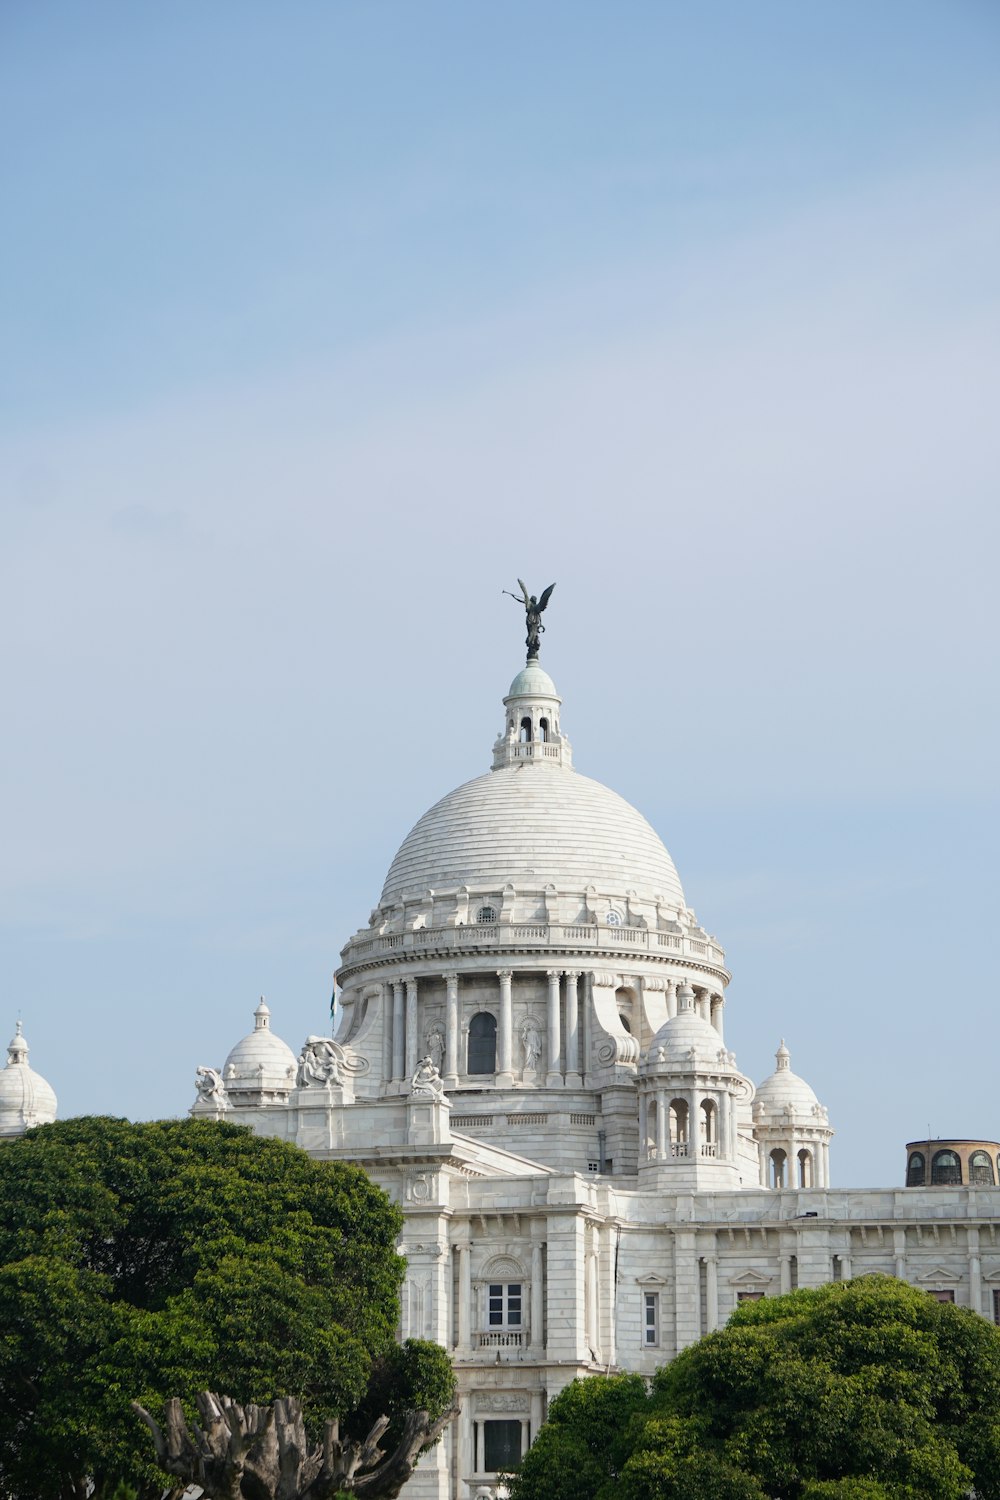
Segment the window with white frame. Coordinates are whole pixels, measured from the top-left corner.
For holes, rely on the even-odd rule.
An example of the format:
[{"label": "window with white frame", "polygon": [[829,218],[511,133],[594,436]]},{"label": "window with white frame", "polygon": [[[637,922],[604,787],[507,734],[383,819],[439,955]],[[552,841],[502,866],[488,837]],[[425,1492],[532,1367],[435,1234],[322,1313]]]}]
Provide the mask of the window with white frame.
[{"label": "window with white frame", "polygon": [[487,1321],[490,1329],[508,1329],[519,1330],[522,1326],[522,1282],[490,1282],[487,1287]]},{"label": "window with white frame", "polygon": [[659,1343],[660,1296],[658,1292],[644,1291],[643,1295],[643,1347],[656,1347]]}]

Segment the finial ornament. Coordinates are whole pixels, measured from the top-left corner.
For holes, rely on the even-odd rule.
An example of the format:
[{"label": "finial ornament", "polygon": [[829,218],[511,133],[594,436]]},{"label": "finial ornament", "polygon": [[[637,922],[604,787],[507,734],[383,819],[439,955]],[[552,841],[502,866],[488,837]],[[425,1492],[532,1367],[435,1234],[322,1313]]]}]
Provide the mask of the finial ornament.
[{"label": "finial ornament", "polygon": [[543,592],[539,598],[529,594],[527,587],[523,580],[517,579],[521,589],[521,596],[506,590],[502,591],[524,605],[526,616],[527,634],[526,638],[527,654],[526,661],[538,660],[540,635],[546,627],[541,623],[540,616],[547,606],[555,585],[551,584]]}]

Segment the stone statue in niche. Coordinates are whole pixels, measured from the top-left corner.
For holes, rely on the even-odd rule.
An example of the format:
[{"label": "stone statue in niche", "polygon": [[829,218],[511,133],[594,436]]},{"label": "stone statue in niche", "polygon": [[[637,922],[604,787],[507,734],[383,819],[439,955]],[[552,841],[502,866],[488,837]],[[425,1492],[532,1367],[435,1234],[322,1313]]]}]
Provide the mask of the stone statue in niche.
[{"label": "stone statue in niche", "polygon": [[524,1054],[524,1069],[529,1072],[536,1069],[541,1053],[541,1036],[536,1022],[529,1018],[522,1025],[520,1031],[521,1042]]},{"label": "stone statue in niche", "polygon": [[228,1096],[222,1076],[217,1070],[204,1066],[197,1066],[195,1082],[199,1102],[213,1104],[221,1108],[228,1107]]},{"label": "stone statue in niche", "polygon": [[309,1036],[299,1056],[297,1076],[298,1087],[303,1088],[331,1085],[340,1086],[344,1083],[341,1071],[342,1051],[332,1039],[318,1036]]},{"label": "stone statue in niche", "polygon": [[445,1096],[440,1073],[430,1056],[425,1056],[420,1061],[411,1081],[411,1089],[413,1094],[423,1094],[440,1099]]},{"label": "stone statue in niche", "polygon": [[440,1073],[445,1051],[445,1042],[443,1030],[438,1022],[426,1032],[425,1041],[427,1052],[436,1070]]}]

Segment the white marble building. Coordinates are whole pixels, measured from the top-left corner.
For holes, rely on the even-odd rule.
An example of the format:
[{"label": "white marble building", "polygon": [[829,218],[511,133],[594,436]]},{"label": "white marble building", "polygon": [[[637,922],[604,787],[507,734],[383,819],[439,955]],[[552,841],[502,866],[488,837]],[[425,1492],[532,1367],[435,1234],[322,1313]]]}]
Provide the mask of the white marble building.
[{"label": "white marble building", "polygon": [[[402,1335],[437,1339],[451,1352],[458,1372],[462,1415],[406,1488],[415,1500],[477,1500],[532,1441],[552,1397],[576,1375],[619,1369],[649,1372],[726,1318],[737,1302],[871,1271],[889,1272],[993,1318],[1000,1302],[999,1198],[988,1151],[964,1175],[958,1151],[932,1186],[931,1143],[910,1154],[909,1187],[853,1190],[830,1186],[831,1123],[780,1043],[775,1072],[754,1088],[725,1044],[726,956],[687,905],[673,861],[647,821],[618,795],[573,769],[555,686],[535,660],[517,674],[504,701],[504,727],[493,748],[493,769],[438,801],[404,838],[369,921],[342,949],[337,1036],[308,1038],[298,1056],[273,1033],[265,1003],[221,1069],[199,1068],[195,1114],[231,1119],[300,1144],[318,1157],[358,1162],[405,1211]],[[16,1076],[7,1093],[25,1098]]]},{"label": "white marble building", "polygon": [[403,841],[369,921],[342,949],[337,1037],[309,1039],[298,1060],[271,1030],[266,1005],[219,1074],[204,1069],[195,1110],[245,1120],[321,1156],[360,1163],[404,1210],[407,1269],[401,1333],[437,1339],[451,1351],[459,1374],[462,1414],[446,1442],[425,1459],[410,1488],[415,1497],[476,1498],[532,1440],[552,1396],[576,1375],[622,1368],[648,1372],[726,1317],[738,1301],[871,1271],[890,1272],[992,1317],[1000,1286],[999,1193],[991,1184],[853,1191],[831,1187],[828,1114],[779,1045],[774,1074],[754,1088],[723,1038],[727,971],[722,947],[696,922],[667,849],[645,819],[614,792],[574,770],[555,685],[535,660],[517,674],[504,701],[504,727],[493,748],[492,770],[456,789],[428,811]]}]

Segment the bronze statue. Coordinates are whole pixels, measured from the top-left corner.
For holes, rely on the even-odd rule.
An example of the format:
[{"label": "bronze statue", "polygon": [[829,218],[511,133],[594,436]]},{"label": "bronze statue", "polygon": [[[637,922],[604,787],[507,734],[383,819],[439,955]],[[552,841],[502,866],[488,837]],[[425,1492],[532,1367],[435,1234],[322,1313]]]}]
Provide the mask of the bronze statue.
[{"label": "bronze statue", "polygon": [[538,659],[540,635],[546,629],[539,618],[546,607],[556,584],[549,585],[538,598],[528,593],[527,587],[523,580],[518,580],[522,592],[521,596],[505,590],[503,592],[524,605],[526,613],[527,634],[526,641],[528,662]]}]

